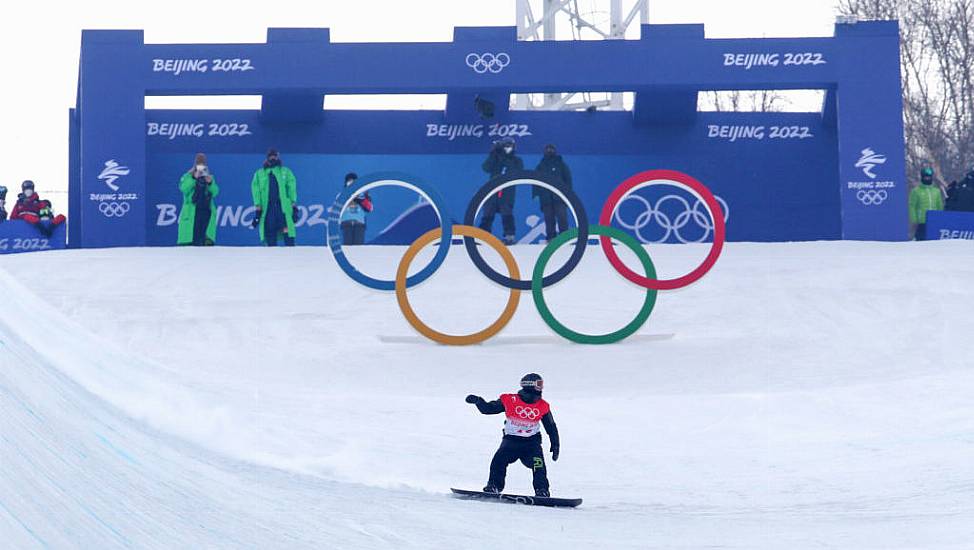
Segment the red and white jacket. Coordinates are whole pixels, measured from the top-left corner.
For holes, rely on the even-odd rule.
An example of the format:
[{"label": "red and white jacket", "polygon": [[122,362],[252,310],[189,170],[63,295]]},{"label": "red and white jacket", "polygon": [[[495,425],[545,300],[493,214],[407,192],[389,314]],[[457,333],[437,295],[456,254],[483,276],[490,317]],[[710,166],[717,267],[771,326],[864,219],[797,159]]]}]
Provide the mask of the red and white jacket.
[{"label": "red and white jacket", "polygon": [[550,405],[543,399],[539,399],[533,403],[526,403],[518,394],[502,394],[499,399],[503,405],[506,418],[504,429],[505,435],[521,437],[532,437],[540,432],[542,418],[550,412]]}]

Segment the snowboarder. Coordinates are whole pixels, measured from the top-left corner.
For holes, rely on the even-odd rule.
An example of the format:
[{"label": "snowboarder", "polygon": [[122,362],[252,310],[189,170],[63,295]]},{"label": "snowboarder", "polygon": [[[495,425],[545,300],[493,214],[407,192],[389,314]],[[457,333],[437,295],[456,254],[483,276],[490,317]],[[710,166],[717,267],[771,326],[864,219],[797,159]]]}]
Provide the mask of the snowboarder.
[{"label": "snowboarder", "polygon": [[488,484],[484,489],[484,493],[501,493],[505,485],[507,466],[518,460],[532,470],[535,496],[550,497],[540,430],[543,425],[551,440],[552,460],[557,461],[559,456],[560,442],[557,428],[548,403],[542,398],[543,380],[540,375],[532,373],[524,376],[520,381],[521,389],[517,394],[503,394],[495,401],[487,402],[482,397],[470,394],[466,398],[466,402],[475,405],[481,413],[486,415],[505,413],[506,417],[501,445],[491,461]]}]

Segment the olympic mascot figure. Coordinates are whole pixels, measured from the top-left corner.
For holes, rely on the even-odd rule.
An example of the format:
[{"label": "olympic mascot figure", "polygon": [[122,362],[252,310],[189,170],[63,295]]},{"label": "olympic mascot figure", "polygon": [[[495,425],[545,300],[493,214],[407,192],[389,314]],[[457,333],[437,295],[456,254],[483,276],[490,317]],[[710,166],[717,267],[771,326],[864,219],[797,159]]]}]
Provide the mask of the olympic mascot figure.
[{"label": "olympic mascot figure", "polygon": [[506,413],[502,442],[491,461],[488,485],[482,490],[487,493],[499,493],[503,491],[508,466],[518,460],[533,471],[533,484],[536,497],[550,497],[549,485],[542,447],[541,425],[543,425],[551,441],[552,460],[558,461],[560,442],[557,428],[548,403],[542,398],[543,380],[540,375],[532,373],[524,376],[520,381],[521,389],[515,394],[502,394],[497,400],[488,402],[478,395],[467,395],[466,402],[475,405],[482,414],[488,415]]}]

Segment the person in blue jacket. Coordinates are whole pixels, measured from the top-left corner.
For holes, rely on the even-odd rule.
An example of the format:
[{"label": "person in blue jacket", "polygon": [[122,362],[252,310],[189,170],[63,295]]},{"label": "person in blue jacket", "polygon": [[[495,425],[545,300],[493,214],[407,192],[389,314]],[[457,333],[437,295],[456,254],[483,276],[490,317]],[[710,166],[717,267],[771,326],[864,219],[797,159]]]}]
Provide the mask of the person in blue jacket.
[{"label": "person in blue jacket", "polygon": [[[344,245],[364,245],[366,225],[366,217],[373,209],[373,204],[369,192],[358,194],[341,214],[340,221]],[[358,177],[356,173],[352,172],[345,175],[345,188],[349,187],[354,184]]]}]

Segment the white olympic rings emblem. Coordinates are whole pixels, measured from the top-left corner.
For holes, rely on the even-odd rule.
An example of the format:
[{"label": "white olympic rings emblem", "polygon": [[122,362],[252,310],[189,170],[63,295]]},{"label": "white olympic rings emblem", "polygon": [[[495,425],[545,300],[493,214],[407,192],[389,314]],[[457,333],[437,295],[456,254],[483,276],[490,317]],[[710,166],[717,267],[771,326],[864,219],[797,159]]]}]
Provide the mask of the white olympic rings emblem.
[{"label": "white olympic rings emblem", "polygon": [[481,74],[488,72],[497,73],[501,72],[511,61],[510,56],[506,53],[502,52],[495,54],[486,52],[481,54],[475,53],[470,53],[466,56],[465,61],[466,65],[474,70],[476,73]]},{"label": "white olympic rings emblem", "polygon": [[886,190],[859,190],[856,196],[861,203],[867,206],[880,205],[888,198],[888,194]]},{"label": "white olympic rings emblem", "polygon": [[515,412],[519,417],[531,420],[537,419],[539,415],[539,410],[535,408],[525,407],[519,406],[515,408]]},{"label": "white olympic rings emblem", "polygon": [[[638,215],[632,224],[623,221],[620,215],[621,208],[616,209],[614,216],[619,225],[626,229],[633,231],[642,243],[662,243],[667,241],[673,234],[680,243],[701,243],[713,232],[713,224],[706,210],[704,203],[698,199],[691,208],[688,200],[678,195],[667,195],[658,199],[654,205],[644,197],[633,194],[620,201],[619,205],[629,200],[636,200],[644,205],[645,211]],[[646,238],[639,232],[651,223],[655,217],[658,226],[665,230],[665,234],[655,241]],[[680,231],[692,220],[703,230],[703,234],[696,240],[689,240],[683,237]],[[683,212],[679,213],[673,220],[659,208],[665,201],[676,201],[683,205]],[[729,218],[729,209],[727,203],[721,197],[715,196],[723,211],[725,223]],[[700,206],[704,206],[704,211],[700,210]]]},{"label": "white olympic rings emblem", "polygon": [[105,216],[110,218],[115,217],[122,217],[128,213],[131,207],[128,202],[100,202],[97,209]]}]

